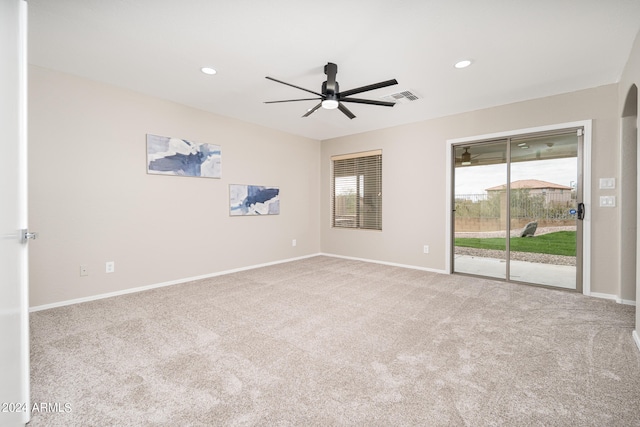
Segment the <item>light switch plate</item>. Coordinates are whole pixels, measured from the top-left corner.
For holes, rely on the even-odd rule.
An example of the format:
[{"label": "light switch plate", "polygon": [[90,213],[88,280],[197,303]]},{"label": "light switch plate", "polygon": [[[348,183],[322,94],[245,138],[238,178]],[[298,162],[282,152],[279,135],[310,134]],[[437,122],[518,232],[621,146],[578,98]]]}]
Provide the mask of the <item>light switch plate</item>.
[{"label": "light switch plate", "polygon": [[599,183],[599,188],[602,189],[615,189],[615,178],[600,178]]},{"label": "light switch plate", "polygon": [[616,203],[615,196],[600,196],[600,201],[599,206],[602,207],[615,207]]}]

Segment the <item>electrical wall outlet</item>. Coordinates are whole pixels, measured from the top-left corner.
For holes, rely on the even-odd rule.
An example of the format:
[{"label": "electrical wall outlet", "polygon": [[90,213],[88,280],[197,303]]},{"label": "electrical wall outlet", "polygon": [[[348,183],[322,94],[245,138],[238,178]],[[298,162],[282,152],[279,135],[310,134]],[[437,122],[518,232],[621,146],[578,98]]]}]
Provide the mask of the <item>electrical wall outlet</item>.
[{"label": "electrical wall outlet", "polygon": [[428,245],[424,245],[423,250],[424,253],[427,254],[429,253],[429,247]]},{"label": "electrical wall outlet", "polygon": [[294,239],[292,241],[292,247],[296,247],[297,245],[297,241],[298,240]]},{"label": "electrical wall outlet", "polygon": [[106,262],[106,273],[113,273],[115,270],[115,262],[111,261],[110,262]]},{"label": "electrical wall outlet", "polygon": [[80,276],[88,276],[88,269],[86,265],[80,265]]}]

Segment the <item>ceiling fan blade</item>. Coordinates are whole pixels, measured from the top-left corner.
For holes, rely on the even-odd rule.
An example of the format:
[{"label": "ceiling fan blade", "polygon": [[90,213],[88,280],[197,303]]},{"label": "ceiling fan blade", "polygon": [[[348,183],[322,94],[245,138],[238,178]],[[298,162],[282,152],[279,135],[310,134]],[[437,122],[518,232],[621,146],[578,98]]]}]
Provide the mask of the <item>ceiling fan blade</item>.
[{"label": "ceiling fan blade", "polygon": [[349,102],[365,104],[392,107],[396,104],[392,102],[380,101],[364,99],[354,98],[341,98],[340,101],[343,102]]},{"label": "ceiling fan blade", "polygon": [[322,97],[323,95],[321,94],[308,89],[303,88],[295,85],[278,80],[267,76],[265,78],[282,84],[299,89],[316,95]]},{"label": "ceiling fan blade", "polygon": [[327,76],[326,87],[326,93],[336,93],[337,91],[336,77],[337,71],[337,65],[329,62],[324,68],[324,71]]},{"label": "ceiling fan blade", "polygon": [[322,105],[322,103],[319,103],[314,107],[308,110],[307,113],[302,116],[303,117],[307,117],[311,115],[314,112],[319,109]]},{"label": "ceiling fan blade", "polygon": [[321,99],[323,98],[306,98],[304,99],[294,99],[288,100],[272,101],[268,101],[264,102],[265,104],[278,103],[290,102],[301,101],[316,100]]},{"label": "ceiling fan blade", "polygon": [[395,79],[385,81],[357,88],[345,91],[340,93],[341,98],[351,95],[368,91],[385,87],[393,85],[398,84],[397,79]]},{"label": "ceiling fan blade", "polygon": [[340,102],[339,101],[338,108],[338,109],[344,113],[350,119],[352,119],[356,117],[351,111]]}]

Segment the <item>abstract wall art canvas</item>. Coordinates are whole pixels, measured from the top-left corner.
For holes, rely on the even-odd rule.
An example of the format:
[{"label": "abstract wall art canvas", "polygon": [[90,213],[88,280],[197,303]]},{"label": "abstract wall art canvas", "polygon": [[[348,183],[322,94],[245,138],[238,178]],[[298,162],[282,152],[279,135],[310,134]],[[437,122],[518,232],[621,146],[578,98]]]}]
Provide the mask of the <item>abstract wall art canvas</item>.
[{"label": "abstract wall art canvas", "polygon": [[219,145],[194,142],[176,138],[147,134],[147,173],[152,174],[216,178],[221,178],[221,149]]},{"label": "abstract wall art canvas", "polygon": [[275,187],[270,187],[260,186],[231,184],[229,192],[230,194],[230,216],[236,216],[259,215],[278,215],[280,212],[279,199],[279,188]]}]

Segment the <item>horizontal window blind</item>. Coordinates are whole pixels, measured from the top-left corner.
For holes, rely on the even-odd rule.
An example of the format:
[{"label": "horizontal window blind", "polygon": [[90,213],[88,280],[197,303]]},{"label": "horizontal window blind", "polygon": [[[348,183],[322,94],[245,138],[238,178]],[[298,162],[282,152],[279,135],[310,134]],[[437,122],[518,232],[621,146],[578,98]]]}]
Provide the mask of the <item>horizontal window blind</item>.
[{"label": "horizontal window blind", "polygon": [[332,227],[343,228],[382,230],[382,150],[376,150],[367,152],[335,156],[331,158],[333,166],[332,187]]}]

